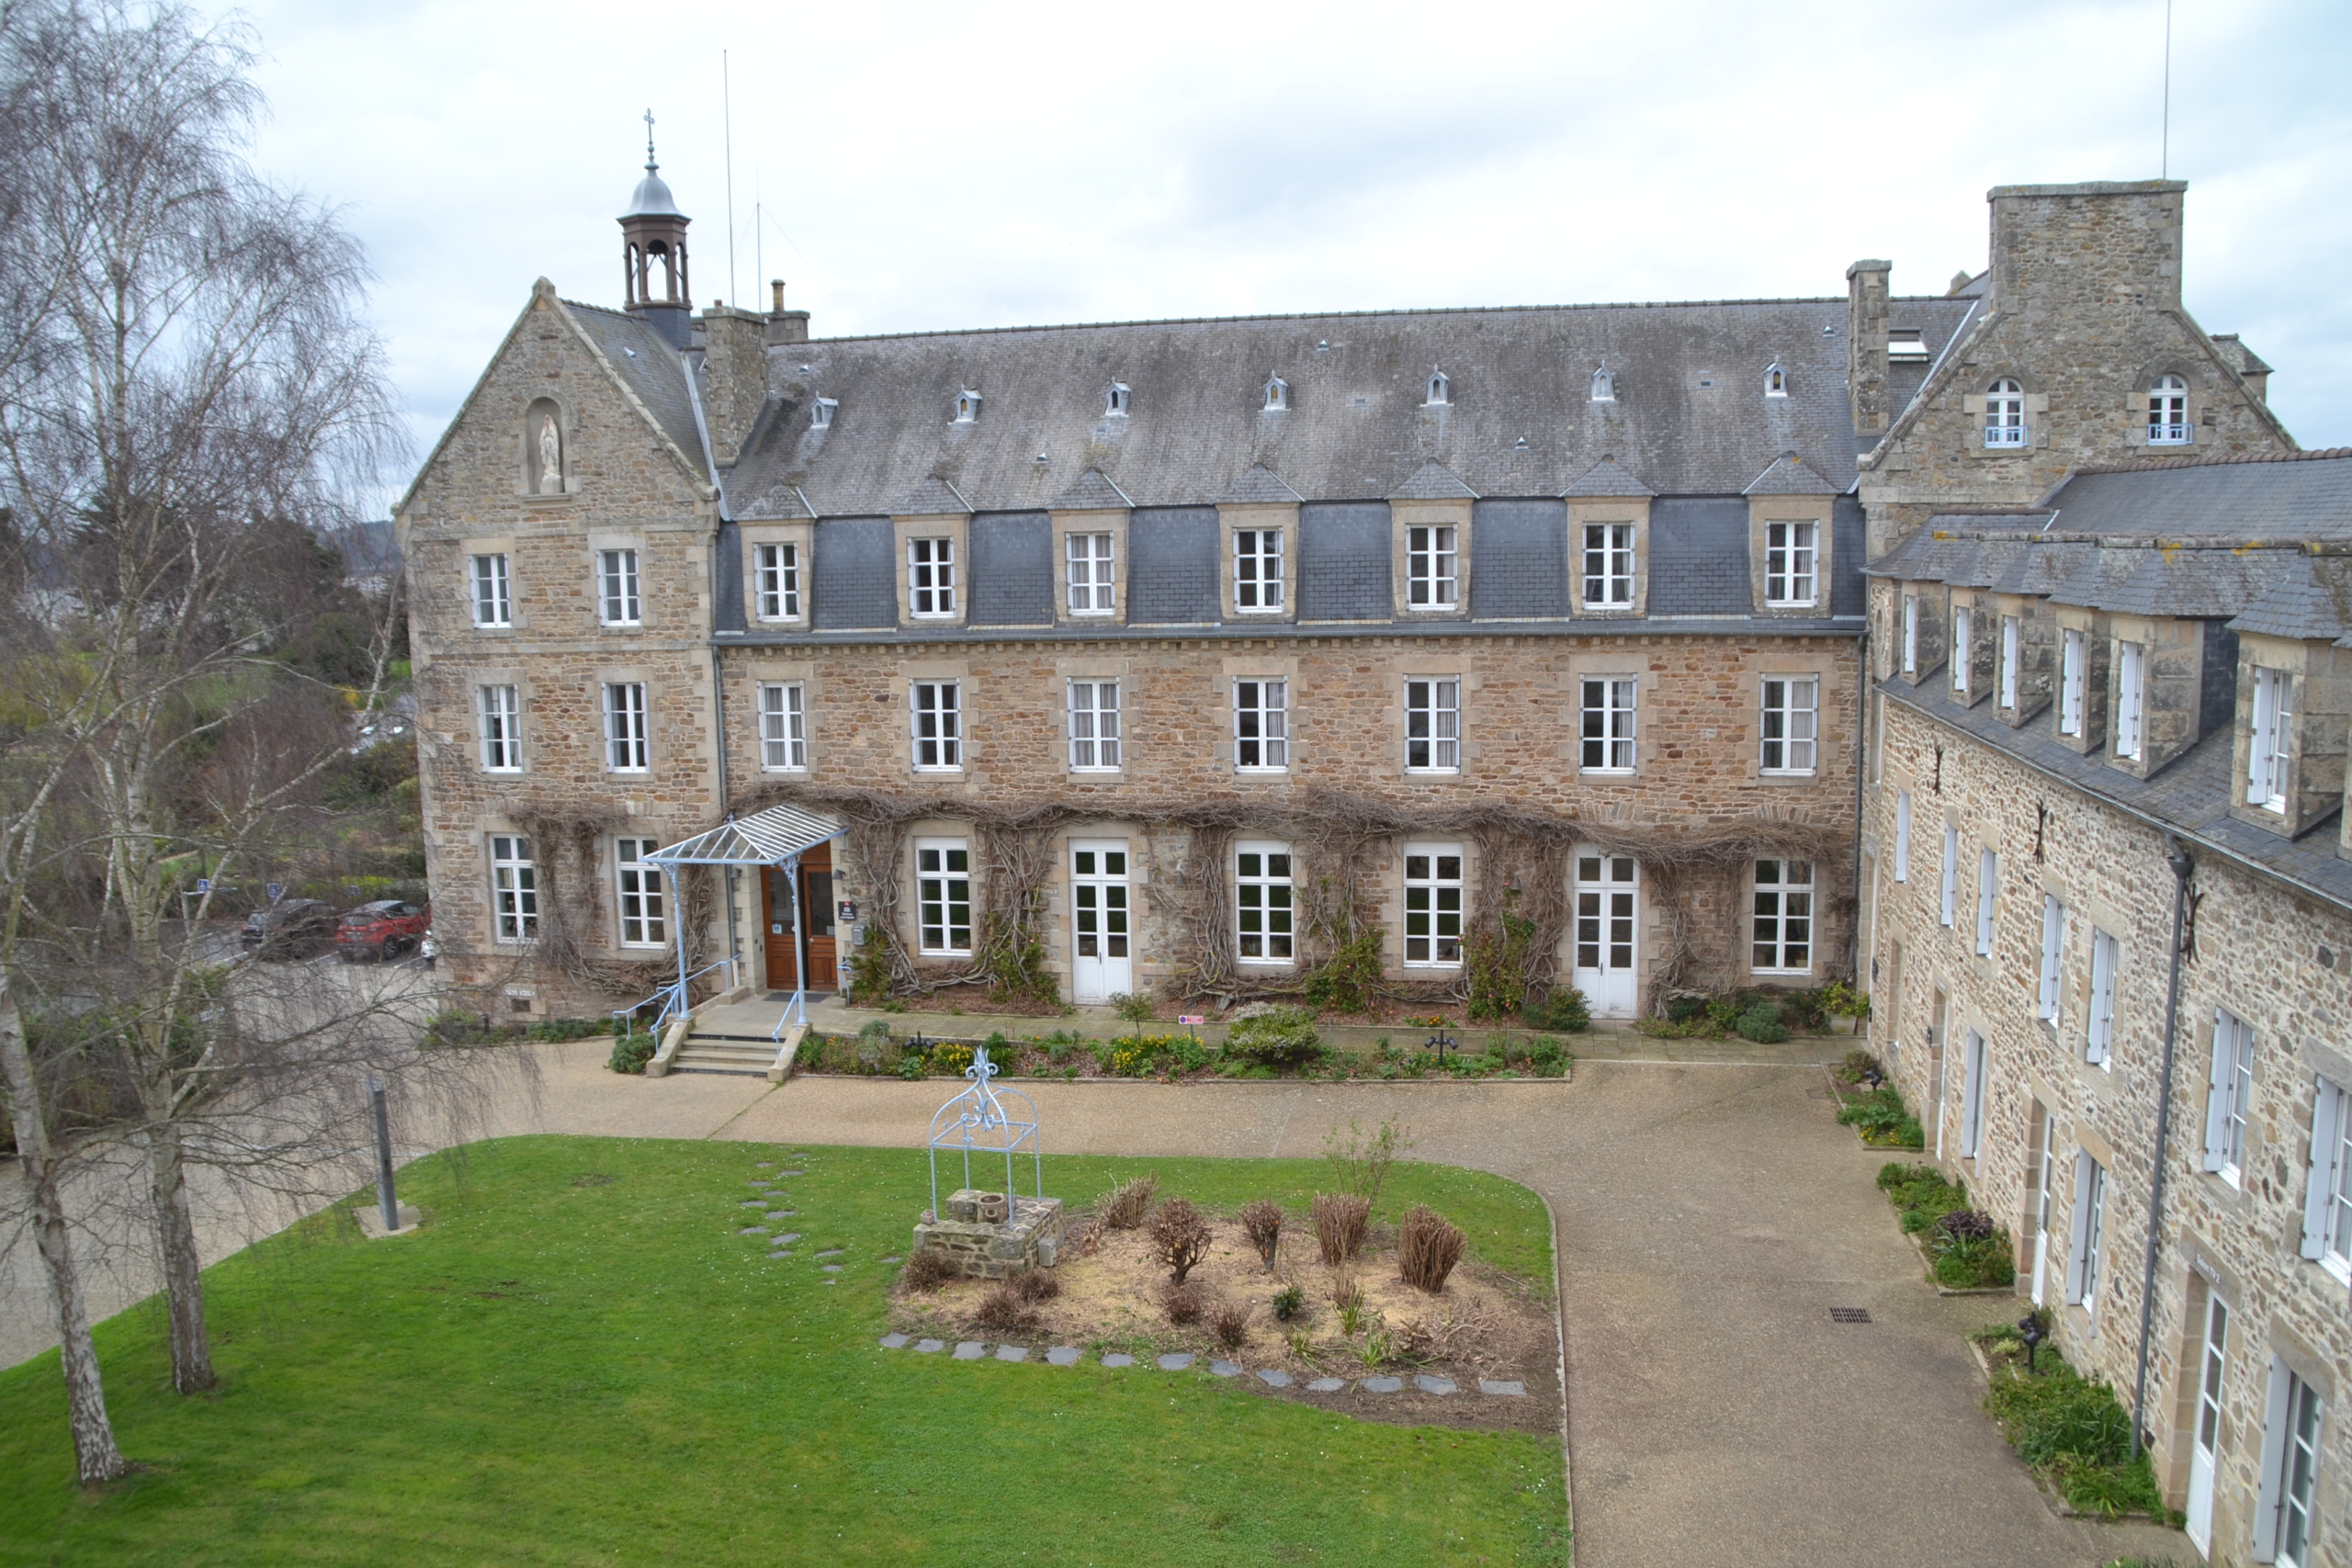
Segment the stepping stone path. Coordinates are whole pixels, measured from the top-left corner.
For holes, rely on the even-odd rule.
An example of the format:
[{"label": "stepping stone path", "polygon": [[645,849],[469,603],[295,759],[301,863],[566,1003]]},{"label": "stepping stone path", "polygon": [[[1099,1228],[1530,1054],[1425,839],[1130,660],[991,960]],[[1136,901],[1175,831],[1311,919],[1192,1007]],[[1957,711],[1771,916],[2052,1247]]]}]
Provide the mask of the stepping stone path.
[{"label": "stepping stone path", "polygon": [[1265,1369],[1258,1371],[1255,1375],[1270,1387],[1280,1388],[1292,1386],[1294,1380],[1290,1374],[1278,1369]]},{"label": "stepping stone path", "polygon": [[935,1353],[946,1348],[944,1341],[933,1338],[923,1338],[917,1343],[914,1348],[918,1352],[927,1354]]},{"label": "stepping stone path", "polygon": [[1380,1394],[1394,1393],[1401,1391],[1404,1386],[1403,1379],[1393,1376],[1376,1376],[1363,1379],[1358,1386],[1362,1392]]},{"label": "stepping stone path", "polygon": [[1480,1379],[1478,1382],[1480,1393],[1491,1396],[1514,1397],[1525,1397],[1526,1392],[1524,1382]]},{"label": "stepping stone path", "polygon": [[806,1171],[798,1169],[781,1169],[776,1173],[779,1179],[783,1179],[801,1177],[806,1175]]},{"label": "stepping stone path", "polygon": [[1030,1354],[1028,1348],[1007,1345],[998,1347],[995,1358],[1002,1361],[1014,1362],[1024,1361]]},{"label": "stepping stone path", "polygon": [[826,1264],[821,1267],[823,1271],[830,1274],[835,1274],[842,1271],[842,1266],[835,1264]]},{"label": "stepping stone path", "polygon": [[879,1342],[881,1348],[895,1349],[904,1348],[910,1342],[908,1335],[895,1332],[882,1337]]},{"label": "stepping stone path", "polygon": [[767,1256],[770,1260],[775,1260],[792,1258],[795,1254],[788,1249],[770,1251]]},{"label": "stepping stone path", "polygon": [[984,1353],[984,1345],[979,1342],[958,1342],[953,1353],[953,1359],[959,1360],[974,1360],[981,1359]]},{"label": "stepping stone path", "polygon": [[1057,1347],[1047,1350],[1046,1359],[1049,1364],[1056,1366],[1075,1366],[1081,1358],[1081,1351],[1075,1348]]},{"label": "stepping stone path", "polygon": [[1344,1391],[1347,1386],[1346,1380],[1329,1376],[1313,1380],[1305,1385],[1309,1392],[1328,1393]]},{"label": "stepping stone path", "polygon": [[1156,1364],[1159,1370],[1174,1371],[1189,1369],[1197,1359],[1191,1353],[1177,1352],[1163,1354],[1157,1358]]},{"label": "stepping stone path", "polygon": [[766,1235],[764,1227],[756,1225],[739,1227],[738,1235]]},{"label": "stepping stone path", "polygon": [[1422,1392],[1433,1395],[1448,1395],[1458,1392],[1458,1386],[1453,1379],[1429,1374],[1416,1374],[1413,1380],[1414,1385]]},{"label": "stepping stone path", "polygon": [[1105,1354],[1102,1359],[1102,1365],[1107,1368],[1120,1368],[1132,1367],[1136,1363],[1134,1356],[1122,1353],[1114,1352]]},{"label": "stepping stone path", "polygon": [[763,1179],[746,1181],[745,1185],[752,1189],[763,1190],[770,1188],[775,1184],[771,1181]]},{"label": "stepping stone path", "polygon": [[786,1232],[777,1234],[774,1239],[778,1246],[785,1246],[801,1239],[801,1233]]},{"label": "stepping stone path", "polygon": [[893,1255],[882,1258],[878,1260],[884,1264],[896,1264],[903,1261],[901,1257]]},{"label": "stepping stone path", "polygon": [[769,1206],[766,1199],[752,1199],[741,1201],[740,1206],[750,1208],[759,1208],[763,1209]]},{"label": "stepping stone path", "polygon": [[[952,1359],[968,1361],[990,1359],[1016,1364],[1028,1361],[1034,1354],[1032,1348],[1005,1344],[991,1347],[981,1341],[964,1341],[955,1344]],[[1250,1374],[1271,1390],[1299,1386],[1289,1372],[1271,1367],[1251,1371],[1230,1360],[1214,1357],[1206,1369],[1214,1376],[1229,1379]],[[894,1332],[880,1337],[879,1347],[889,1350],[912,1347],[918,1353],[933,1354],[948,1348],[945,1341],[934,1338],[911,1339],[904,1333]],[[1443,1397],[1462,1392],[1455,1379],[1431,1373],[1413,1374],[1410,1384],[1423,1393]],[[1379,1375],[1363,1378],[1354,1387],[1367,1394],[1395,1394],[1406,1389],[1407,1380],[1400,1376]],[[1527,1390],[1522,1381],[1478,1379],[1478,1393],[1491,1397],[1524,1397]],[[1080,1365],[1086,1352],[1078,1348],[1057,1345],[1045,1351],[1044,1361],[1057,1368]],[[1162,1371],[1178,1371],[1193,1368],[1200,1358],[1190,1352],[1170,1352],[1156,1357],[1153,1363]],[[1348,1379],[1326,1375],[1304,1383],[1306,1392],[1329,1394],[1348,1390]],[[1099,1364],[1110,1370],[1136,1366],[1135,1355],[1114,1351],[1102,1354]],[[828,1271],[837,1271],[840,1266],[826,1265]]]},{"label": "stepping stone path", "polygon": [[837,1257],[843,1254],[846,1248],[835,1247],[819,1251],[814,1255],[820,1258]]},{"label": "stepping stone path", "polygon": [[1239,1375],[1242,1370],[1238,1364],[1223,1359],[1212,1359],[1209,1370],[1211,1374],[1222,1378],[1232,1378]]}]

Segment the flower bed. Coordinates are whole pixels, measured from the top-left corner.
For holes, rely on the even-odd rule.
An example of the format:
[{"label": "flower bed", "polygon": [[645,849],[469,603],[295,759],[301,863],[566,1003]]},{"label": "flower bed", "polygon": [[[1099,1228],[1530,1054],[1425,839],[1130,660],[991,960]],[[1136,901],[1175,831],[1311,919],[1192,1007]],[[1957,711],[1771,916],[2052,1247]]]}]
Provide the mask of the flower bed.
[{"label": "flower bed", "polygon": [[1964,1184],[1951,1182],[1931,1165],[1890,1162],[1880,1169],[1877,1183],[1900,1212],[1902,1229],[1917,1240],[1938,1285],[1949,1290],[2000,1289],[2011,1286],[2015,1280],[2013,1247],[2008,1233],[1984,1213],[1969,1206]]},{"label": "flower bed", "polygon": [[2018,1455],[2073,1509],[2111,1519],[2141,1512],[2162,1521],[2168,1518],[2146,1454],[2132,1456],[2130,1417],[2107,1384],[2084,1379],[2052,1348],[2044,1347],[2029,1373],[2023,1339],[2017,1325],[2002,1323],[1980,1331],[1972,1338],[1985,1356],[1991,1376],[1984,1404]]},{"label": "flower bed", "polygon": [[1839,1100],[1838,1122],[1857,1127],[1862,1141],[1869,1145],[1917,1150],[1925,1147],[1924,1128],[1892,1086],[1874,1082],[1882,1074],[1877,1059],[1865,1051],[1854,1050],[1829,1074]]}]

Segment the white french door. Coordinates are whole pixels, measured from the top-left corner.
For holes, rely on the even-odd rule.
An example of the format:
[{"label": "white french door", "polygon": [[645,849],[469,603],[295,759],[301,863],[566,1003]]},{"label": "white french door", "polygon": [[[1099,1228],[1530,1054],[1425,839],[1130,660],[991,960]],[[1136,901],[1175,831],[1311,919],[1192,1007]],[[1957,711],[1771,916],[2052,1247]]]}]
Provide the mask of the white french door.
[{"label": "white french door", "polygon": [[1584,993],[1593,1017],[1631,1018],[1637,1014],[1639,1003],[1637,944],[1639,872],[1637,860],[1628,855],[1605,855],[1595,847],[1579,847],[1573,857],[1573,984]]},{"label": "white french door", "polygon": [[2037,1308],[2046,1304],[2051,1216],[2052,1202],[2054,1127],[2047,1111],[2036,1106],[2041,1133],[2038,1180],[2034,1200],[2036,1207],[2031,1280],[2031,1301]]},{"label": "white french door", "polygon": [[1073,840],[1071,843],[1072,957],[1072,995],[1078,1002],[1102,1002],[1115,995],[1132,990],[1131,914],[1127,841]]},{"label": "white french door", "polygon": [[2217,1451],[2221,1429],[2221,1404],[2229,1311],[2226,1304],[2209,1290],[2191,1446],[2185,1529],[2200,1552],[2210,1553]]}]

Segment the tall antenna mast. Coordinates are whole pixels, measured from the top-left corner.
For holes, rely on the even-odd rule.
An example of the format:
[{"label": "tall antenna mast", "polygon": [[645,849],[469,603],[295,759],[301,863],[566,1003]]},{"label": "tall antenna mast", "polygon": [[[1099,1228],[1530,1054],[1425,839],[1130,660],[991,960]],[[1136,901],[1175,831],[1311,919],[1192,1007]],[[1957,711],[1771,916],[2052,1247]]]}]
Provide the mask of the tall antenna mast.
[{"label": "tall antenna mast", "polygon": [[722,49],[722,96],[723,141],[727,193],[729,272],[729,298],[740,299],[736,273],[734,215],[731,168],[731,95],[729,73],[729,52]]},{"label": "tall antenna mast", "polygon": [[2160,178],[2168,178],[2170,44],[2172,26],[2173,0],[2165,0],[2163,102],[2160,155]]}]

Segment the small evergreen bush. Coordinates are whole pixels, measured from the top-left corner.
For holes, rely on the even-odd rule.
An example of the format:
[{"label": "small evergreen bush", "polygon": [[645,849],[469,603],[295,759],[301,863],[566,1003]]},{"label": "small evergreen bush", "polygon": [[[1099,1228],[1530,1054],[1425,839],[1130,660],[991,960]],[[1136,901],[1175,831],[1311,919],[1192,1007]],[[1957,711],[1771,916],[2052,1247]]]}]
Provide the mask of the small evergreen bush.
[{"label": "small evergreen bush", "polygon": [[1258,1016],[1241,1020],[1231,1027],[1223,1051],[1227,1056],[1257,1065],[1276,1067],[1297,1067],[1319,1060],[1327,1051],[1313,1023],[1313,1015],[1303,1008],[1274,1008]]}]

